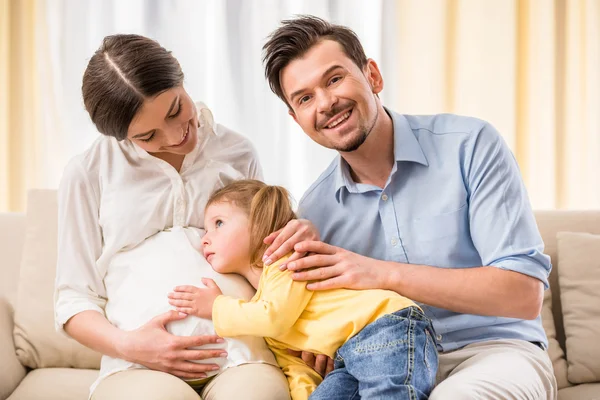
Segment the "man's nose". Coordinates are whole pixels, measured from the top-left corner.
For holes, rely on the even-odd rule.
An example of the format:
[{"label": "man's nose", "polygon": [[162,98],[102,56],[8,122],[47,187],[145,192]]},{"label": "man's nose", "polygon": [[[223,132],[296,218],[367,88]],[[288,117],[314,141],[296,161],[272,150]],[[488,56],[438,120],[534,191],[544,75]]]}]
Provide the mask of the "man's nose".
[{"label": "man's nose", "polygon": [[334,94],[327,90],[321,90],[316,93],[317,107],[317,111],[321,113],[326,113],[330,112],[334,105],[337,103],[338,99]]}]

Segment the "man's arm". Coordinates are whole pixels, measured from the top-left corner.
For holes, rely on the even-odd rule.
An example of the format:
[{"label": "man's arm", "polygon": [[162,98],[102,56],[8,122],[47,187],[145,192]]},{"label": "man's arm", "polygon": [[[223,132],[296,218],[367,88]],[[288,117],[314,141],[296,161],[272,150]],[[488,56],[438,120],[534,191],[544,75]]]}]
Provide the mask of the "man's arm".
[{"label": "man's arm", "polygon": [[287,265],[289,270],[300,271],[293,274],[293,279],[303,281],[316,281],[306,285],[309,290],[322,290],[334,288],[367,289],[381,289],[392,290],[415,301],[461,313],[510,317],[524,319],[535,319],[540,312],[543,298],[543,283],[537,279],[517,272],[500,269],[492,266],[458,269],[452,269],[375,260],[322,242],[301,242],[295,250],[316,253]]}]

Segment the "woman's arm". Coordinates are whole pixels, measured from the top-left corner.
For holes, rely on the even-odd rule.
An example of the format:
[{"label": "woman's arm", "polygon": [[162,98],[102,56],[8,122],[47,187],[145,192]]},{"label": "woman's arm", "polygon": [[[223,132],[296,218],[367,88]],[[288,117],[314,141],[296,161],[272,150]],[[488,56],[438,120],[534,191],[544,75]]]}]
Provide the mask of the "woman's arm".
[{"label": "woman's arm", "polygon": [[103,281],[104,275],[97,269],[96,262],[101,255],[103,239],[98,220],[100,207],[100,199],[98,189],[93,186],[86,170],[78,159],[74,159],[67,165],[58,193],[59,217],[57,272],[55,294],[55,317],[57,330],[63,331],[84,345],[103,354],[138,363],[150,368],[171,373],[180,377],[198,378],[217,365],[200,365],[185,360],[200,360],[212,357],[219,357],[223,350],[187,350],[187,348],[216,342],[217,336],[189,337],[178,337],[167,332],[164,325],[170,321],[185,318],[174,312],[158,316],[135,331],[125,332],[115,327],[105,318],[104,311],[106,296]]}]

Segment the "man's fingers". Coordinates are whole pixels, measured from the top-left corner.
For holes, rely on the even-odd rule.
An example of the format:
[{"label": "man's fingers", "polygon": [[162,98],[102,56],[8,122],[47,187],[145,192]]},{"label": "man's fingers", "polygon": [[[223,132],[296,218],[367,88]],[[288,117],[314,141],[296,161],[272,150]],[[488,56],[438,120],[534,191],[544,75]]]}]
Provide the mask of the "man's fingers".
[{"label": "man's fingers", "polygon": [[323,377],[325,376],[326,372],[328,356],[321,354],[316,356],[314,370],[318,373]]},{"label": "man's fingers", "polygon": [[295,357],[301,358],[302,354],[302,352],[301,351],[297,351],[289,349],[287,349],[288,354],[289,354]]},{"label": "man's fingers", "polygon": [[328,267],[337,264],[338,258],[334,255],[312,254],[295,261],[290,261],[286,262],[287,268],[290,270],[295,271],[304,270],[312,268],[323,267]]},{"label": "man's fingers", "polygon": [[314,253],[325,254],[335,254],[338,250],[338,248],[320,241],[301,241],[294,246],[294,250],[300,252]]},{"label": "man's fingers", "polygon": [[[284,228],[282,228],[268,235],[263,241],[266,244],[272,244],[275,239],[283,229]],[[268,253],[270,256],[269,248],[270,250],[270,246],[265,252],[266,255]]]},{"label": "man's fingers", "polygon": [[289,230],[287,225],[279,234],[277,237],[265,252],[265,256],[263,257],[263,261],[265,265],[269,265],[274,262],[278,260],[285,255],[293,250],[293,244],[289,244],[289,239],[293,237],[294,231],[290,229]]},{"label": "man's fingers", "polygon": [[303,351],[301,357],[304,362],[310,367],[314,369],[315,363],[315,356],[314,354],[309,352]]},{"label": "man's fingers", "polygon": [[309,283],[306,287],[309,290],[316,291],[334,289],[341,288],[345,288],[345,279],[341,276],[337,276],[326,280],[314,282]]},{"label": "man's fingers", "polygon": [[307,253],[302,253],[294,252],[289,258],[286,262],[286,263],[279,266],[280,270],[286,270],[287,268],[287,264],[291,262],[293,262],[305,256],[306,254]]},{"label": "man's fingers", "polygon": [[328,357],[327,362],[327,367],[325,373],[325,375],[329,374],[330,372],[334,370],[334,361],[333,359]]}]

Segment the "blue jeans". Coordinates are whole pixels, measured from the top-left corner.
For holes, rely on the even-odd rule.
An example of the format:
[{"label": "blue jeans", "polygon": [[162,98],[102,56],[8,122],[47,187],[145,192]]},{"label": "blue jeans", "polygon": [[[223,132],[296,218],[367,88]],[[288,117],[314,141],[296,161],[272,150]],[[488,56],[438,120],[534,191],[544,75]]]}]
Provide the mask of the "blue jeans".
[{"label": "blue jeans", "polygon": [[361,398],[383,400],[390,399],[427,399],[435,384],[438,361],[438,355],[433,328],[428,318],[416,307],[410,307],[381,317],[367,326],[338,349],[334,362],[334,369],[310,396],[310,400],[352,400]]}]

